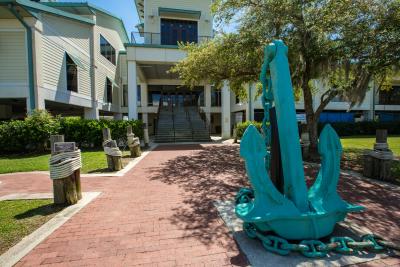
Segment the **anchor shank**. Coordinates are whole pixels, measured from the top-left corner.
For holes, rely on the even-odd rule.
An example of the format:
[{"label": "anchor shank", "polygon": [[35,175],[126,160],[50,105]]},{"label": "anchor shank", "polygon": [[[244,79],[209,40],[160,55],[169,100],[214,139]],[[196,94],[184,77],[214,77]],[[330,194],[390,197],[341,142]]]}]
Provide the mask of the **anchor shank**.
[{"label": "anchor shank", "polygon": [[286,140],[280,143],[280,147],[282,158],[282,164],[285,184],[284,189],[285,196],[292,200],[295,205],[300,211],[305,212],[309,210],[307,195],[307,189],[304,177],[304,173],[301,154],[300,141],[298,137],[298,128],[296,119],[295,104],[290,74],[289,66],[287,58],[287,47],[280,41],[274,41],[275,50],[269,50],[276,54],[270,64],[270,70],[276,113],[279,137],[280,140]]}]

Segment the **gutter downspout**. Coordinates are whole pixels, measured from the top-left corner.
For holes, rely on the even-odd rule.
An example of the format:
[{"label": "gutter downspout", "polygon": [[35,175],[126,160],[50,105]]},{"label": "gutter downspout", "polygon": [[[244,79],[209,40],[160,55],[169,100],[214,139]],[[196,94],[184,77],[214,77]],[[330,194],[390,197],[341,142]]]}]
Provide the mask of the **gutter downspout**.
[{"label": "gutter downspout", "polygon": [[32,31],[29,25],[27,24],[16,10],[14,5],[10,4],[9,3],[8,8],[13,15],[19,20],[21,24],[25,27],[27,36],[27,43],[28,65],[29,87],[29,95],[30,109],[33,110],[36,108],[35,98],[34,83],[33,57],[32,40]]}]

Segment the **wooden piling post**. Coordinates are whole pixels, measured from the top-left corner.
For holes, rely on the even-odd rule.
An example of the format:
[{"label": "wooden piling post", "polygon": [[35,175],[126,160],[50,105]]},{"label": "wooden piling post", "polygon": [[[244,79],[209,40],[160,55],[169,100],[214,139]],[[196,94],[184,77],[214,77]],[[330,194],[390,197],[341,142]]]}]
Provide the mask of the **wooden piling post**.
[{"label": "wooden piling post", "polygon": [[[77,169],[74,173],[67,177],[59,179],[53,179],[53,196],[55,204],[71,205],[76,204],[78,200],[82,198],[81,186],[80,175],[80,169]],[[51,153],[53,155],[60,153],[55,148],[55,143],[60,143],[64,142],[64,135],[50,135]]]},{"label": "wooden piling post", "polygon": [[[117,156],[107,155],[106,153],[108,169],[112,171],[118,171],[122,169],[123,168],[122,161],[122,156]],[[103,142],[108,141],[109,141],[107,147],[112,148],[118,148],[117,144],[115,140],[111,140],[111,133],[109,128],[105,128],[102,130],[103,136]]]},{"label": "wooden piling post", "polygon": [[141,153],[140,142],[139,138],[134,136],[133,130],[131,125],[127,126],[127,138],[129,149],[130,149],[131,157],[137,157],[141,156]]}]

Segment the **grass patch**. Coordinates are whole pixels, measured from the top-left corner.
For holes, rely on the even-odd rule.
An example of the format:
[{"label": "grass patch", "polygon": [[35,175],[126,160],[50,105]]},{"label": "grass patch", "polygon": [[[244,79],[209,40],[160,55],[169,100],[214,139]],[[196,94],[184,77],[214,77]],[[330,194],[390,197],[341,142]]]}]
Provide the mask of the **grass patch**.
[{"label": "grass patch", "polygon": [[[40,171],[48,171],[48,162],[51,154],[30,154],[28,155],[22,155],[0,156],[0,174],[9,173],[19,172]],[[102,172],[106,171],[107,166],[107,162],[106,157],[103,150],[90,150],[88,151],[82,151],[82,166],[81,173],[87,173]],[[125,155],[129,154],[128,150],[123,152],[124,156]]]},{"label": "grass patch", "polygon": [[28,235],[55,216],[58,212],[62,210],[63,206],[54,205],[52,199],[42,199],[38,200],[20,200],[0,201],[0,254],[2,254],[17,243],[24,237]]},{"label": "grass patch", "polygon": [[[353,137],[355,136],[351,137],[342,137],[341,140],[342,145],[344,149],[362,149],[360,150],[367,149],[373,149],[373,146],[375,142],[375,137],[373,136],[361,136]],[[393,152],[396,157],[400,157],[400,136],[397,136],[393,137],[388,137],[388,141],[389,147]]]},{"label": "grass patch", "polygon": [[[365,137],[362,136],[358,137],[347,137],[341,138],[341,142],[343,147],[343,157],[341,163],[341,169],[347,169],[362,173],[363,169],[363,151],[366,149],[373,149],[373,145],[375,142],[375,137]],[[395,157],[400,158],[400,137],[388,137],[389,148],[393,151]],[[392,167],[392,176],[396,178],[396,182],[400,184],[400,161],[394,161]]]}]

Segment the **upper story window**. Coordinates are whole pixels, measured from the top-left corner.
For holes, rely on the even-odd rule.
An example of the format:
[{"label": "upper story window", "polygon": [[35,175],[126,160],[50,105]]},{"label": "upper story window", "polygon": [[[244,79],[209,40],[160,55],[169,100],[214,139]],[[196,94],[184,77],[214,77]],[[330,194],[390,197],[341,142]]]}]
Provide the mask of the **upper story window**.
[{"label": "upper story window", "polygon": [[191,42],[198,43],[198,28],[197,21],[177,20],[171,19],[167,19],[161,18],[161,45],[177,45],[178,42],[188,42],[193,43]]},{"label": "upper story window", "polygon": [[211,106],[216,107],[220,107],[222,103],[222,99],[221,92],[220,90],[216,90],[213,86],[211,92]]},{"label": "upper story window", "polygon": [[399,105],[400,103],[400,86],[393,86],[391,90],[385,91],[380,91],[379,94],[379,104],[382,105]]},{"label": "upper story window", "polygon": [[67,84],[67,90],[69,91],[78,92],[78,70],[77,65],[71,57],[67,53],[66,55],[66,64]]},{"label": "upper story window", "polygon": [[115,65],[116,63],[116,52],[114,47],[101,35],[100,36],[100,49],[101,55],[102,55],[106,58],[113,64]]},{"label": "upper story window", "polygon": [[108,77],[106,80],[106,102],[108,103],[112,103],[113,91],[113,86],[112,82]]}]

